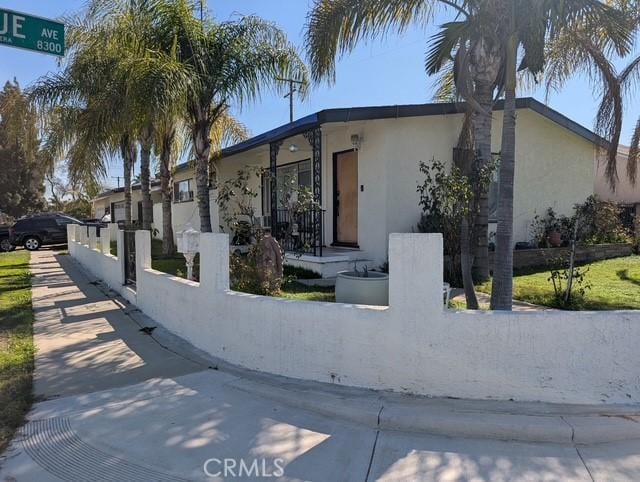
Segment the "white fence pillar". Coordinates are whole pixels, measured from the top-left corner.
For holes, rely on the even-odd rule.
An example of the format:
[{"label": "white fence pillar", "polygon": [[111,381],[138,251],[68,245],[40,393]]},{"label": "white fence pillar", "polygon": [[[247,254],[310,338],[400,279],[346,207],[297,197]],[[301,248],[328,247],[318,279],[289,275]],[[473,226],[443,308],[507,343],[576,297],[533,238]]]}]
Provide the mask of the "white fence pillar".
[{"label": "white fence pillar", "polygon": [[398,234],[390,234],[389,243],[389,267],[390,271],[389,288],[389,305],[393,311],[400,311],[412,316],[424,317],[430,313],[443,311],[443,243],[441,234],[404,233]]},{"label": "white fence pillar", "polygon": [[67,237],[68,243],[75,241],[76,235],[76,229],[77,225],[75,224],[67,224]]},{"label": "white fence pillar", "polygon": [[228,234],[222,233],[202,233],[200,236],[200,281],[201,287],[208,287],[217,291],[221,291],[229,289],[229,238]]},{"label": "white fence pillar", "polygon": [[111,240],[117,240],[117,239],[119,228],[117,223],[108,223],[107,228],[109,231]]},{"label": "white fence pillar", "polygon": [[88,227],[88,244],[90,249],[96,249],[96,243],[97,239],[96,232],[96,228],[95,226],[92,226]]},{"label": "white fence pillar", "polygon": [[136,264],[136,273],[137,279],[141,279],[140,273],[145,269],[151,268],[151,236],[149,230],[137,230],[135,233],[135,242]]},{"label": "white fence pillar", "polygon": [[67,244],[69,253],[72,257],[76,254],[75,250],[76,232],[77,224],[67,224]]},{"label": "white fence pillar", "polygon": [[111,253],[111,230],[108,228],[102,228],[100,233],[101,252],[106,255]]}]

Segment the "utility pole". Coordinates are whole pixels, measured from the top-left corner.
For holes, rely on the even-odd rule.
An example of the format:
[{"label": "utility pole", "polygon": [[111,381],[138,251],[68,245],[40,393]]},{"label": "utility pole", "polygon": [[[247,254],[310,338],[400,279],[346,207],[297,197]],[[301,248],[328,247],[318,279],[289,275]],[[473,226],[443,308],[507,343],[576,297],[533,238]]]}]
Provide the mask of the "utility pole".
[{"label": "utility pole", "polygon": [[294,118],[294,92],[300,92],[302,86],[306,84],[304,82],[289,78],[277,78],[276,80],[284,82],[288,82],[289,86],[289,93],[284,96],[284,98],[289,98],[289,104],[290,122],[293,122]]},{"label": "utility pole", "polygon": [[111,177],[117,179],[117,187],[119,190],[120,186],[120,182],[121,176],[113,176]]}]

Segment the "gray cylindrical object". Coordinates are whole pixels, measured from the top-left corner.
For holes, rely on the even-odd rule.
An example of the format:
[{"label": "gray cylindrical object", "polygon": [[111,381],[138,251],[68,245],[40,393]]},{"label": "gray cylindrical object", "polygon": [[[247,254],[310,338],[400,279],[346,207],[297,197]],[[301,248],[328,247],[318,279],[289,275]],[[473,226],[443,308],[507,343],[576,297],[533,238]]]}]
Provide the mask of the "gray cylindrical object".
[{"label": "gray cylindrical object", "polygon": [[388,306],[388,286],[389,278],[388,274],[376,272],[369,272],[367,277],[358,276],[354,271],[342,271],[337,274],[335,290],[336,302],[343,303]]}]

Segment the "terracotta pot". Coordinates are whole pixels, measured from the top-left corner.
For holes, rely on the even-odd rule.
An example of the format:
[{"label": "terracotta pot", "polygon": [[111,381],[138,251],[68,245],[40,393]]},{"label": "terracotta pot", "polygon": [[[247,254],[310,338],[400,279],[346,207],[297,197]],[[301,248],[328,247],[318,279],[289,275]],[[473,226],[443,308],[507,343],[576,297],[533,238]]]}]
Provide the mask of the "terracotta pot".
[{"label": "terracotta pot", "polygon": [[552,247],[560,247],[562,243],[561,233],[557,231],[552,231],[549,236],[549,242]]}]

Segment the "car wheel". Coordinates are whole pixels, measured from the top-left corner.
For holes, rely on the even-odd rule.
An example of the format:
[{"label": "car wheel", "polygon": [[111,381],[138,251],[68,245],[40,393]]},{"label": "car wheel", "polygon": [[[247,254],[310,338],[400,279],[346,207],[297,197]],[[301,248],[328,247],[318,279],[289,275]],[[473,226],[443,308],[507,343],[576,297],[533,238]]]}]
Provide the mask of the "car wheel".
[{"label": "car wheel", "polygon": [[0,242],[0,251],[4,252],[8,252],[14,250],[15,248],[10,242],[8,238],[3,238]]},{"label": "car wheel", "polygon": [[36,237],[27,237],[24,242],[24,246],[27,250],[31,251],[35,251],[39,249],[41,245],[41,240]]}]

